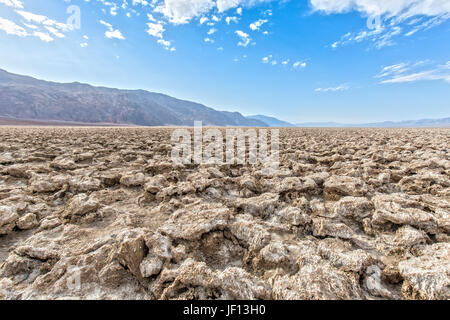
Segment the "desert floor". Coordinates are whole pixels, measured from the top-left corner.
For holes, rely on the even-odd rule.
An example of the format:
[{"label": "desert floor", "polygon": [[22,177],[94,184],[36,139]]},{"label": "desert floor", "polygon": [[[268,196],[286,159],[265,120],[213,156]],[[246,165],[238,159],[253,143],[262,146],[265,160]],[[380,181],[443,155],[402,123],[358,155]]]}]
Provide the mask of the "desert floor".
[{"label": "desert floor", "polygon": [[111,299],[450,299],[450,163],[449,159],[450,129],[280,129],[280,169],[272,175],[262,175],[261,165],[175,165],[170,161],[172,128],[37,128],[2,127],[0,131],[0,299],[50,299],[59,298]]}]

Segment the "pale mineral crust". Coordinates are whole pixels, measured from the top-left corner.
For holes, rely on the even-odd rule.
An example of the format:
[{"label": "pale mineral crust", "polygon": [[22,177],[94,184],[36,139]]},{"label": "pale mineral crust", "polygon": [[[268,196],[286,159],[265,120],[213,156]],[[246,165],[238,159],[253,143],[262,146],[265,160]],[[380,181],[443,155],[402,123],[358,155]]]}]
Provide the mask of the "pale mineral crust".
[{"label": "pale mineral crust", "polygon": [[277,172],[263,175],[264,165],[174,164],[171,160],[171,128],[25,128],[2,127],[0,131],[0,299],[450,299],[450,129],[280,129],[280,164]]}]

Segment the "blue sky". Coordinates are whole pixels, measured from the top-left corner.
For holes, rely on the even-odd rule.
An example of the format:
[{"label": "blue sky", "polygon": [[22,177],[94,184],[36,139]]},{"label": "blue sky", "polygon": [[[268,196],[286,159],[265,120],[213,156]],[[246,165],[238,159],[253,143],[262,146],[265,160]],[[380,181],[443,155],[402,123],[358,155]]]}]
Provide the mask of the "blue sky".
[{"label": "blue sky", "polygon": [[273,0],[0,0],[0,68],[16,73],[29,75],[48,80],[68,82],[76,81],[118,88],[144,89],[202,103],[219,110],[238,111],[245,115],[258,114],[271,115],[290,122],[333,121],[350,123],[446,117],[450,116],[450,0]]}]

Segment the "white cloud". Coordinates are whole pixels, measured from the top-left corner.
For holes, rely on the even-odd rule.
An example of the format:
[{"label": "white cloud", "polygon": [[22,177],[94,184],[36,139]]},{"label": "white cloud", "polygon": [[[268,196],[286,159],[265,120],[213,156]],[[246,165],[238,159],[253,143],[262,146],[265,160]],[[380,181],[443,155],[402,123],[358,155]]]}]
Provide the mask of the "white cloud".
[{"label": "white cloud", "polygon": [[109,29],[111,29],[109,30],[113,29],[112,25],[111,24],[106,22],[102,20],[99,21],[99,22],[104,25]]},{"label": "white cloud", "polygon": [[354,34],[350,33],[345,34],[339,41],[334,42],[331,46],[334,49],[340,46],[346,45],[350,43],[360,43],[364,41],[370,41],[375,48],[379,49],[385,47],[391,46],[395,44],[394,37],[402,33],[403,29],[399,26],[394,26],[381,26],[373,30],[364,30]]},{"label": "white cloud", "polygon": [[269,9],[264,12],[264,16],[272,16],[273,12],[272,14],[272,10]]},{"label": "white cloud", "polygon": [[262,62],[265,64],[270,63],[268,62],[272,59],[272,55],[270,55],[262,58]]},{"label": "white cloud", "polygon": [[234,16],[230,17],[232,16],[227,16],[225,19],[226,22],[229,26],[230,22],[238,23],[239,22],[239,18]]},{"label": "white cloud", "polygon": [[407,23],[412,26],[414,27],[404,35],[408,37],[420,31],[425,30],[425,31],[430,29],[441,24],[450,18],[450,14],[446,14],[446,15],[439,16],[432,18],[429,19],[423,22],[421,20],[415,19],[412,21],[415,23]]},{"label": "white cloud", "polygon": [[404,20],[411,17],[420,15],[431,16],[436,16],[450,13],[450,2],[446,0],[388,0],[384,1],[376,0],[310,0],[310,4],[314,10],[324,12],[328,14],[348,12],[354,10],[369,16],[378,15],[384,15],[389,18],[396,17],[399,19]]},{"label": "white cloud", "polygon": [[165,30],[162,24],[160,23],[147,23],[148,28],[146,32],[153,36],[159,38],[163,38],[163,34]]},{"label": "white cloud", "polygon": [[160,13],[164,15],[171,23],[178,24],[183,24],[187,23],[192,19],[200,16],[206,13],[215,7],[215,1],[211,0],[165,0],[164,2],[159,4],[155,11]]},{"label": "white cloud", "polygon": [[39,27],[35,25],[31,24],[23,23],[23,25],[24,25],[28,28],[34,30],[39,29]]},{"label": "white cloud", "polygon": [[238,30],[234,32],[239,36],[241,40],[238,42],[238,46],[240,46],[247,47],[251,40],[251,39],[248,34],[240,30]]},{"label": "white cloud", "polygon": [[172,45],[172,41],[166,40],[164,38],[164,34],[165,30],[163,21],[157,21],[152,15],[148,15],[149,20],[153,22],[151,22],[147,23],[147,25],[148,29],[146,30],[148,34],[154,37],[158,38],[157,43],[163,46],[166,50],[171,51],[175,51],[176,49]]},{"label": "white cloud", "polygon": [[405,72],[409,70],[409,66],[408,68],[409,63],[402,62],[402,63],[391,65],[384,67],[383,68],[381,72],[375,77],[378,78],[387,77],[393,74],[397,74]]},{"label": "white cloud", "polygon": [[[45,42],[50,42],[55,39],[46,32],[42,31],[37,31],[38,27],[31,25],[31,32],[11,21],[7,19],[0,18],[0,29],[7,33],[5,34],[18,36],[23,37],[32,36],[36,37]],[[56,29],[49,26],[45,27],[56,36],[62,37],[65,36]]]},{"label": "white cloud", "polygon": [[18,8],[23,9],[23,3],[21,1],[17,0],[0,0],[0,4],[3,4],[10,7]]},{"label": "white cloud", "polygon": [[110,13],[112,16],[116,16],[117,14],[117,12],[118,8],[116,4],[114,4],[110,9]]},{"label": "white cloud", "polygon": [[48,20],[49,20],[46,16],[34,14],[34,13],[29,12],[21,10],[16,10],[16,14],[17,13],[22,16],[25,20],[29,22],[33,22],[41,24]]},{"label": "white cloud", "polygon": [[[380,48],[394,45],[394,37],[401,35],[410,36],[421,30],[427,30],[440,24],[450,19],[450,1],[446,0],[388,0],[384,1],[378,0],[309,0],[310,4],[313,10],[328,14],[336,14],[354,11],[361,13],[361,15],[368,18],[368,24],[369,30],[364,30],[357,33],[351,33],[344,36],[338,41],[334,42],[331,46],[333,48],[353,42],[369,41],[373,43],[375,48]],[[378,20],[376,24],[369,23],[376,18]]]},{"label": "white cloud", "polygon": [[176,48],[172,46],[172,41],[164,40],[165,39],[160,39],[156,41],[161,45],[167,50],[172,52],[176,51]]},{"label": "white cloud", "polygon": [[158,21],[154,18],[152,14],[147,14],[148,20],[152,22],[155,22]]},{"label": "white cloud", "polygon": [[308,63],[304,62],[296,61],[298,62],[294,62],[293,65],[294,69],[302,69],[306,67],[308,65],[306,64]]},{"label": "white cloud", "polygon": [[43,41],[48,42],[50,42],[54,40],[49,34],[42,32],[37,31],[33,32],[33,35],[39,38]]},{"label": "white cloud", "polygon": [[430,61],[420,61],[415,63],[405,62],[388,66],[382,68],[381,72],[374,77],[380,79],[380,84],[405,83],[415,82],[420,81],[443,80],[450,83],[450,60],[444,64],[437,64]]},{"label": "white cloud", "polygon": [[[132,5],[135,6],[139,4],[143,6],[148,6],[149,4],[149,3],[148,1],[144,0],[132,0]],[[151,1],[150,2],[154,2],[153,0]]]},{"label": "white cloud", "polygon": [[259,30],[262,25],[268,22],[268,20],[266,19],[260,19],[254,22],[249,25],[250,29],[253,31]]},{"label": "white cloud", "polygon": [[349,89],[349,86],[345,84],[342,84],[336,87],[321,88],[317,88],[313,91],[318,92],[335,92],[344,91]]},{"label": "white cloud", "polygon": [[25,11],[21,10],[15,10],[15,12],[24,18],[27,22],[31,22],[39,24],[46,26],[51,26],[65,32],[69,31],[73,29],[72,26],[64,23],[58,22],[47,17],[43,15],[40,15]]},{"label": "white cloud", "polygon": [[228,10],[232,8],[238,7],[239,5],[242,1],[238,0],[217,0],[217,7],[219,12],[223,12]]},{"label": "white cloud", "polygon": [[49,26],[45,26],[45,30],[46,28],[50,33],[59,38],[63,38],[66,36],[57,29]]},{"label": "white cloud", "polygon": [[120,30],[114,30],[112,31],[106,31],[105,33],[105,37],[111,39],[116,38],[114,39],[124,40],[125,38],[122,34]]},{"label": "white cloud", "polygon": [[[147,33],[160,39],[164,39],[164,30],[163,25],[168,24],[180,25],[181,24],[187,24],[194,20],[198,21],[200,25],[214,26],[223,19],[227,24],[238,23],[243,11],[242,7],[252,7],[264,3],[270,2],[276,0],[147,0],[147,5],[151,7],[151,11],[148,15],[149,20]],[[247,33],[235,32],[241,39],[237,45],[245,47],[250,44],[251,40]],[[110,8],[110,2],[106,0],[97,0]],[[225,12],[229,11],[234,8],[234,15],[227,15]],[[271,10],[265,10],[264,17],[271,14]],[[122,8],[127,8],[128,2],[124,0]],[[216,29],[210,28],[211,32]],[[106,9],[103,13],[107,13]]]},{"label": "white cloud", "polygon": [[116,29],[115,31],[111,24],[106,22],[102,20],[100,20],[100,23],[106,26],[108,30],[105,33],[105,37],[109,39],[114,39],[125,40],[125,38],[122,34],[120,30]]},{"label": "white cloud", "polygon": [[6,34],[19,36],[23,37],[28,35],[27,31],[22,27],[16,24],[12,21],[0,17],[0,30],[2,30],[7,33]]},{"label": "white cloud", "polygon": [[210,13],[215,11],[219,13],[222,13],[235,8],[238,15],[242,15],[242,10],[241,6],[254,6],[263,3],[272,1],[274,0],[153,0],[152,2],[155,6],[155,12],[161,13],[168,21],[174,24],[182,24],[189,23],[192,19],[202,17]]},{"label": "white cloud", "polygon": [[171,43],[172,42],[163,39],[160,39],[156,41],[167,49],[170,47]]},{"label": "white cloud", "polygon": [[[271,54],[267,56],[262,58],[262,63],[267,64],[274,66],[278,64],[278,61],[274,58],[275,57]],[[307,66],[307,62],[297,61],[292,63],[292,69],[295,70],[299,70],[304,68]],[[289,59],[283,58],[285,59],[280,59],[281,63],[281,65],[285,67],[289,65],[291,60]]]}]

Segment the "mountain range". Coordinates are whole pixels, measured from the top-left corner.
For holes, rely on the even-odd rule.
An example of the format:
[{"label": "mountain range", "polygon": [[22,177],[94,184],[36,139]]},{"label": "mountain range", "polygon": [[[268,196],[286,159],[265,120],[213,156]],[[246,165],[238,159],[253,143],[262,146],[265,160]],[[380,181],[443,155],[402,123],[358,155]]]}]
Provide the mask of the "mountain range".
[{"label": "mountain range", "polygon": [[294,127],[295,125],[285,121],[280,120],[274,117],[267,116],[261,115],[255,115],[253,116],[247,116],[247,118],[256,120],[261,121],[267,124],[268,126],[273,127]]},{"label": "mountain range", "polygon": [[390,128],[413,127],[450,127],[450,118],[414,120],[398,122],[387,121],[378,123],[348,124],[328,122],[324,123],[302,123],[294,124],[272,117],[263,115],[245,116],[238,112],[219,111],[198,103],[177,99],[164,94],[151,92],[143,90],[125,90],[94,86],[77,82],[69,83],[60,83],[40,80],[27,76],[14,74],[0,69],[0,125],[9,124],[27,125],[31,124],[74,125],[127,125],[150,126],[192,126],[195,121],[202,121],[204,126],[237,126],[260,127],[382,127]]},{"label": "mountain range", "polygon": [[40,80],[31,77],[13,74],[0,69],[0,117],[20,120],[47,121],[61,121],[83,123],[93,123],[128,124],[147,126],[193,126],[194,120],[202,121],[204,126],[268,126],[263,122],[253,119],[249,119],[237,112],[218,111],[197,103],[177,99],[163,94],[150,92],[142,90],[123,90],[93,86],[76,82],[70,83],[59,83]]},{"label": "mountain range", "polygon": [[450,128],[450,116],[449,118],[431,119],[409,120],[396,122],[392,121],[388,121],[371,123],[349,124],[332,122],[317,122],[303,123],[293,124],[293,126],[298,127],[322,127],[337,128],[341,127],[350,128],[411,128]]}]

